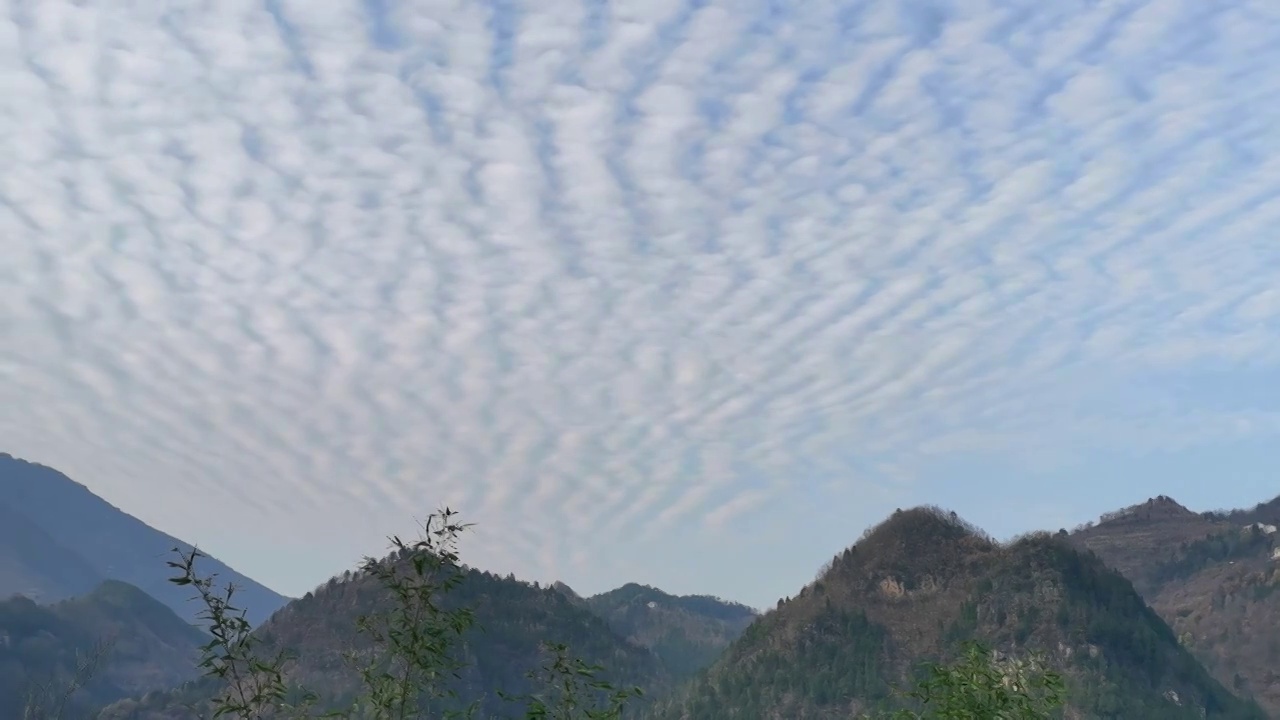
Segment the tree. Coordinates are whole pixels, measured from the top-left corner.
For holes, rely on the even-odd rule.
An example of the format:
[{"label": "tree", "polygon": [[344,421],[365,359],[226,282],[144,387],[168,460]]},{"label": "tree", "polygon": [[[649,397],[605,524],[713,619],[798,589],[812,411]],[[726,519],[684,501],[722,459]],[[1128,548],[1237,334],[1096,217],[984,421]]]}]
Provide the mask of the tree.
[{"label": "tree", "polygon": [[70,679],[60,686],[53,680],[29,689],[21,720],[61,720],[67,712],[69,702],[73,695],[91,680],[105,656],[110,652],[115,643],[114,638],[105,638],[95,643],[89,653],[78,656]]},{"label": "tree", "polygon": [[925,665],[925,676],[908,696],[921,706],[923,710],[903,710],[891,716],[892,720],[1040,720],[1048,718],[1063,704],[1064,686],[1061,676],[1047,668],[1041,658],[1035,657],[1025,660],[1002,658],[980,643],[969,643],[960,659],[952,665],[929,663]]},{"label": "tree", "polygon": [[499,692],[507,700],[526,703],[525,720],[616,720],[622,716],[623,708],[632,697],[639,697],[643,694],[639,687],[618,689],[612,684],[597,677],[604,667],[587,663],[570,655],[568,647],[562,644],[548,643],[543,646],[550,658],[540,669],[530,673],[529,677],[538,681],[545,690],[534,695],[512,696]]}]

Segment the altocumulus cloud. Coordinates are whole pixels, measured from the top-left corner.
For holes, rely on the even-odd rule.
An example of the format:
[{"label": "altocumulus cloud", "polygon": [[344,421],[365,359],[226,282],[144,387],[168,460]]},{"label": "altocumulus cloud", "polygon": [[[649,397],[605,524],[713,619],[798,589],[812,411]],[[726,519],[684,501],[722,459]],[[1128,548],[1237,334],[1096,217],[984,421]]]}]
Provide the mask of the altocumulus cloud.
[{"label": "altocumulus cloud", "polygon": [[[1112,399],[1144,374],[1280,364],[1280,123],[1280,6],[1271,0],[1206,1],[764,0],[410,0],[386,3],[315,0],[122,3],[10,0],[0,7],[0,431],[6,449],[56,465],[142,517],[209,546],[246,570],[298,593],[442,501],[482,524],[469,553],[476,563],[545,578],[656,577],[735,529],[757,526],[771,504],[883,498],[874,515],[910,492],[914,463],[974,449],[1013,452],[1033,438],[1075,448],[1278,436],[1280,420],[1264,409],[1167,405],[1139,395],[1118,412]],[[637,539],[666,544],[651,567],[611,568]],[[269,565],[282,558],[303,569],[292,575]]]}]

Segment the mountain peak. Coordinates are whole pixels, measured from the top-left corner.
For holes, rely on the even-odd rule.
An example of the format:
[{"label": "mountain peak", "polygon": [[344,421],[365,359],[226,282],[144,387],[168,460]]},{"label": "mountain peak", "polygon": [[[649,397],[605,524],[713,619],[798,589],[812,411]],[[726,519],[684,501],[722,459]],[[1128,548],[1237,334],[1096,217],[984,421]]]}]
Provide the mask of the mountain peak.
[{"label": "mountain peak", "polygon": [[830,575],[857,568],[860,573],[879,570],[905,572],[923,572],[931,574],[945,572],[964,556],[997,548],[997,543],[985,533],[952,512],[935,506],[920,506],[904,510],[899,509],[882,522],[866,531],[858,542],[833,560],[823,579]]},{"label": "mountain peak", "polygon": [[1132,505],[1117,511],[1105,514],[1100,519],[1100,524],[1109,523],[1125,523],[1151,521],[1182,520],[1198,518],[1198,514],[1182,505],[1169,496],[1159,495],[1144,502]]},{"label": "mountain peak", "polygon": [[552,589],[565,595],[571,599],[581,599],[581,596],[567,584],[561,581],[554,581],[550,587]]},{"label": "mountain peak", "polygon": [[904,510],[899,509],[883,521],[866,532],[859,544],[878,543],[887,537],[900,539],[959,540],[968,537],[983,535],[982,531],[961,518],[954,512],[935,506],[918,506]]},{"label": "mountain peak", "polygon": [[109,579],[102,582],[87,595],[83,599],[96,601],[108,605],[130,607],[140,605],[162,607],[164,605],[135,585],[121,580]]}]

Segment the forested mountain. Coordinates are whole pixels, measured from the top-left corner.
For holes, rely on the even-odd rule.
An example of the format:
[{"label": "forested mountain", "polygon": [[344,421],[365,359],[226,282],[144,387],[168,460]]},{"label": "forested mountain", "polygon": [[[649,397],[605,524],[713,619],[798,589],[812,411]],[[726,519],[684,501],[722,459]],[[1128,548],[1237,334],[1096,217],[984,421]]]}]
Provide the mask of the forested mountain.
[{"label": "forested mountain", "polygon": [[[834,558],[815,581],[762,616],[744,606],[705,596],[677,596],[634,583],[584,599],[560,582],[548,588],[468,568],[445,605],[474,608],[477,627],[463,635],[458,705],[477,700],[481,718],[520,715],[498,690],[519,695],[536,689],[526,675],[544,660],[543,642],[564,642],[577,657],[605,666],[604,678],[622,686],[642,686],[648,697],[627,714],[657,720],[851,718],[901,702],[893,689],[910,685],[921,660],[950,660],[967,639],[983,639],[1015,658],[1040,650],[1068,678],[1068,718],[1265,718],[1250,696],[1280,717],[1280,572],[1280,498],[1243,511],[1195,513],[1162,496],[1105,516],[1095,524],[1000,544],[950,513],[928,507],[898,512]],[[133,519],[53,470],[0,455],[0,593],[27,592],[49,606],[19,596],[0,605],[0,718],[8,718],[31,683],[50,681],[53,691],[74,681],[75,667],[106,638],[115,638],[96,675],[75,698],[73,713],[110,704],[101,720],[183,720],[215,691],[210,681],[193,677],[200,634],[188,624],[198,609],[190,588],[169,584],[171,547],[190,547]],[[346,704],[359,688],[359,678],[344,657],[368,648],[357,619],[387,606],[387,590],[365,572],[349,572],[281,608],[283,598],[206,558],[201,571],[244,586],[235,597],[259,628],[264,655],[283,649],[295,658],[285,666],[288,683],[318,691],[322,708]]]},{"label": "forested mountain", "polygon": [[[172,547],[190,550],[190,545],[155,529],[115,507],[58,471],[0,453],[0,599],[19,593],[44,603],[85,594],[104,579],[117,579],[136,586],[184,617],[192,618],[193,609],[186,592],[166,581],[170,573],[164,562],[172,558]],[[211,557],[207,570],[237,584],[239,597],[251,610],[250,619],[259,623],[284,604],[287,599]]]},{"label": "forested mountain", "polygon": [[[478,626],[466,634],[458,657],[466,666],[453,686],[458,693],[457,707],[478,700],[481,717],[514,717],[518,708],[498,695],[499,690],[517,695],[535,690],[527,675],[546,659],[540,645],[545,642],[565,643],[576,657],[606,666],[601,678],[658,692],[672,686],[671,676],[654,653],[620,636],[602,619],[558,590],[469,568],[462,583],[443,598],[447,607],[471,607]],[[375,578],[359,573],[335,580],[283,608],[260,629],[264,657],[282,648],[297,658],[287,666],[287,682],[318,692],[321,709],[346,705],[360,689],[359,677],[344,660],[344,652],[367,649],[367,638],[357,632],[357,617],[387,607],[388,594]],[[104,711],[102,720],[180,720],[193,717],[182,705],[209,698],[212,686],[206,682],[197,682],[170,692],[118,703]]]},{"label": "forested mountain", "polygon": [[1071,538],[1126,575],[1149,603],[1174,630],[1181,641],[1217,679],[1240,694],[1252,696],[1275,717],[1280,717],[1280,533],[1280,497],[1245,511],[1195,513],[1164,496],[1103,516],[1100,522],[1077,529]]},{"label": "forested mountain", "polygon": [[[89,682],[69,697],[64,717],[81,717],[86,710],[123,698],[173,686],[196,676],[201,632],[136,587],[117,581],[107,581],[85,596],[42,607],[22,595],[0,602],[0,718],[18,718],[34,691],[33,705],[48,711],[83,679]],[[93,671],[76,677],[78,669]]]},{"label": "forested mountain", "polygon": [[746,606],[707,596],[674,596],[655,588],[633,583],[584,599],[585,606],[608,622],[615,631],[638,645],[652,649],[676,677],[687,677],[708,666],[758,617],[756,611]]},{"label": "forested mountain", "polygon": [[913,669],[923,658],[948,658],[965,639],[979,638],[1014,656],[1041,649],[1066,674],[1070,717],[1167,720],[1182,718],[1262,718],[1262,710],[1227,691],[1181,646],[1168,626],[1146,606],[1131,584],[1092,555],[1073,548],[1064,537],[1041,534],[1002,546],[953,515],[934,508],[899,511],[833,560],[816,581],[753,624],[708,671],[674,697],[653,708],[653,717],[665,720],[726,720],[848,718],[894,704],[893,687],[908,684]]}]

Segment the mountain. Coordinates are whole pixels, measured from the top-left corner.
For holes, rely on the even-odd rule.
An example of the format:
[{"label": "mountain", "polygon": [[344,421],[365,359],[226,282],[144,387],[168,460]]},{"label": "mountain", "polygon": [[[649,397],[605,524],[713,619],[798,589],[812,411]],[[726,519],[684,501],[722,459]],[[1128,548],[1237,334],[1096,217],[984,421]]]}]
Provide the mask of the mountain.
[{"label": "mountain", "polygon": [[1148,572],[1154,560],[1158,563],[1167,559],[1180,543],[1202,539],[1222,529],[1225,523],[1212,515],[1193,512],[1167,496],[1159,496],[1142,503],[1103,515],[1097,525],[1089,524],[1076,530],[1072,535],[1078,544],[1100,555],[1108,565],[1118,570],[1133,582],[1140,592],[1149,592],[1151,578]]},{"label": "mountain", "polygon": [[[543,641],[565,643],[574,655],[607,668],[602,677],[621,685],[639,685],[650,691],[671,686],[670,674],[655,654],[619,635],[602,619],[556,590],[469,568],[462,583],[447,596],[446,605],[473,607],[478,627],[467,633],[460,657],[467,665],[455,687],[462,702],[481,701],[480,717],[509,717],[515,707],[498,697],[496,690],[517,694],[532,692],[535,688],[525,675],[546,660],[540,646]],[[384,608],[389,596],[374,578],[358,573],[345,580],[335,579],[312,593],[287,605],[260,628],[263,653],[269,656],[281,647],[297,658],[286,671],[288,682],[319,692],[323,706],[332,707],[349,701],[359,689],[359,677],[344,663],[343,652],[367,646],[356,630],[357,617]],[[211,684],[202,681],[142,699],[120,702],[104,710],[100,720],[182,720],[192,717],[182,706],[211,697]]]},{"label": "mountain", "polygon": [[1036,534],[1003,546],[950,513],[932,507],[897,512],[833,560],[817,580],[752,624],[715,664],[677,695],[653,707],[651,717],[666,720],[728,720],[849,718],[894,704],[893,688],[907,686],[920,660],[952,658],[964,640],[981,639],[1014,657],[1039,649],[1068,680],[1067,717],[1169,720],[1181,718],[1264,718],[1261,709],[1224,689],[1178,642],[1172,630],[1142,600],[1133,585],[1092,554],[1074,547],[1063,535]]},{"label": "mountain", "polygon": [[[189,550],[192,546],[157,530],[99,498],[82,485],[51,468],[0,454],[0,598],[22,593],[43,602],[63,599],[87,592],[107,577],[137,586],[184,617],[194,617],[189,590],[166,582],[172,571],[164,563],[173,558],[172,547]],[[250,619],[258,623],[285,604],[287,599],[211,557],[206,562],[207,571],[218,573],[220,582],[233,582],[238,586],[237,598],[251,608]]]},{"label": "mountain", "polygon": [[195,676],[201,632],[177,616],[169,608],[130,584],[108,580],[86,595],[43,607],[22,595],[0,602],[0,718],[19,718],[31,691],[46,688],[37,701],[47,710],[76,683],[77,664],[89,661],[99,652],[94,672],[82,689],[70,696],[66,716],[77,717],[87,710],[129,696],[170,687]]},{"label": "mountain", "polygon": [[1194,513],[1164,496],[1102,516],[1098,524],[1089,524],[1071,533],[1073,542],[1092,551],[1131,580],[1147,602],[1173,628],[1180,640],[1220,682],[1241,694],[1254,697],[1273,716],[1280,717],[1280,536],[1280,497],[1245,511]]},{"label": "mountain", "polygon": [[95,566],[76,552],[62,545],[42,528],[0,500],[0,599],[20,594],[34,601],[65,598],[88,592],[105,579]]},{"label": "mountain", "polygon": [[[632,583],[583,600],[585,606],[606,621],[614,631],[636,644],[651,649],[677,678],[689,677],[711,664],[757,617],[756,611],[743,605],[707,596],[674,596],[652,587]],[[565,585],[552,586],[572,594]]]}]

